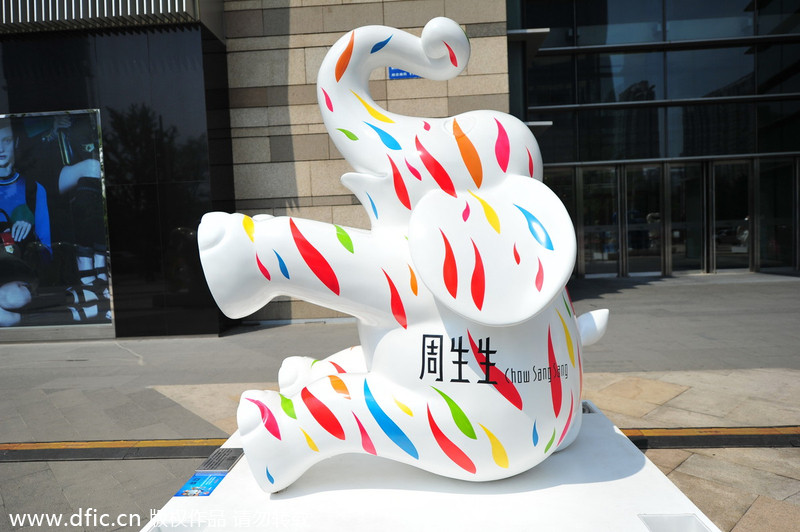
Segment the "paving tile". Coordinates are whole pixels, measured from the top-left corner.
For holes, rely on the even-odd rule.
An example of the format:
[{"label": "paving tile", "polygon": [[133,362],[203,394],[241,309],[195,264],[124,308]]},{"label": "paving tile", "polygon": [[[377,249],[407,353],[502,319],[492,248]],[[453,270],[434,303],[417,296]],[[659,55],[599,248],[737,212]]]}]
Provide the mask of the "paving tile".
[{"label": "paving tile", "polygon": [[670,473],[682,463],[691,456],[691,452],[685,450],[675,449],[649,449],[644,452],[648,459],[652,462],[666,475]]},{"label": "paving tile", "polygon": [[604,390],[597,391],[585,390],[585,398],[590,400],[599,408],[604,411],[612,411],[636,418],[640,418],[655,409],[658,405],[639,400],[631,399],[608,393]]},{"label": "paving tile", "polygon": [[14,513],[51,513],[70,512],[72,508],[51,470],[48,468],[35,471],[29,474],[11,479],[4,479],[0,485],[0,489],[7,511]]},{"label": "paving tile", "polygon": [[756,499],[758,495],[693,476],[676,470],[668,475],[668,477],[713,523],[723,531],[730,531],[741,518]]},{"label": "paving tile", "polygon": [[765,496],[759,496],[756,500],[732,530],[732,532],[744,532],[783,531],[788,532],[800,530],[800,506],[783,501],[779,501]]},{"label": "paving tile", "polygon": [[758,399],[745,399],[729,412],[727,416],[731,423],[738,425],[800,425],[800,406],[795,398],[794,404],[788,403],[784,401],[770,401]]},{"label": "paving tile", "polygon": [[109,417],[117,423],[121,427],[126,430],[131,430],[151,425],[159,421],[154,414],[131,402],[132,403],[110,408],[104,410]]},{"label": "paving tile", "polygon": [[715,389],[703,388],[691,388],[668,402],[666,404],[671,407],[697,413],[718,417],[724,417],[743,402],[744,398],[741,394],[729,393]]},{"label": "paving tile", "polygon": [[800,490],[800,481],[795,479],[760,470],[754,469],[726,461],[694,453],[675,470],[682,473],[709,480],[743,491],[767,495],[776,499],[781,500],[793,495]]},{"label": "paving tile", "polygon": [[602,389],[603,393],[640,401],[648,403],[660,405],[675,398],[690,388],[652,379],[645,379],[637,377],[624,377],[624,378]]},{"label": "paving tile", "polygon": [[728,426],[728,421],[723,418],[671,407],[671,406],[664,405],[656,408],[644,416],[643,422],[649,427],[713,427]]},{"label": "paving tile", "polygon": [[0,439],[3,442],[20,442],[35,441],[33,434],[28,426],[24,421],[21,416],[15,413],[14,417],[10,417],[0,420]]},{"label": "paving tile", "polygon": [[774,473],[781,476],[800,480],[800,448],[705,448],[703,449],[687,449],[687,451],[737,464],[754,469]]}]

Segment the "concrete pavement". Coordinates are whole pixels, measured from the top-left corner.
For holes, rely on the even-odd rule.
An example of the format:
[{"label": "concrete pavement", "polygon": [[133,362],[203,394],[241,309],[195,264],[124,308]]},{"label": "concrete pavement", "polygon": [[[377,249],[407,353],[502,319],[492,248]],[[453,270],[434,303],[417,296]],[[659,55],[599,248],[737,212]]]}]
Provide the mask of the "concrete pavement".
[{"label": "concrete pavement", "polygon": [[[608,333],[599,343],[584,350],[585,395],[621,428],[800,425],[800,278],[738,273],[658,279],[641,278],[576,280],[569,286],[578,314],[598,307],[612,310]],[[235,430],[235,410],[241,390],[273,387],[281,359],[292,354],[322,357],[359,342],[353,322],[333,322],[274,327],[242,326],[223,337],[132,339],[16,344],[0,344],[0,438],[1,442],[118,439],[222,437]],[[163,460],[0,463],[0,530],[44,530],[48,527],[14,526],[8,514],[38,513],[63,514],[65,520],[86,507],[111,516],[137,514],[143,523],[170,498],[201,462],[198,458]],[[723,531],[800,531],[800,448],[652,449],[645,452]],[[139,530],[137,526],[102,527],[84,525],[63,530]]]}]

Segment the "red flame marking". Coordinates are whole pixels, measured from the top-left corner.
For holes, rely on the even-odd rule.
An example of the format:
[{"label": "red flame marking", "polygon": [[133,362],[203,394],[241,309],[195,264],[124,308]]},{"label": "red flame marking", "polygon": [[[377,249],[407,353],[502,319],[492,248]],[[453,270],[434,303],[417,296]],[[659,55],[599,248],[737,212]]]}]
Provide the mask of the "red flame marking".
[{"label": "red flame marking", "polygon": [[456,191],[449,175],[444,168],[422,145],[417,137],[415,137],[416,147],[423,163],[425,167],[432,176],[442,190],[456,198]]},{"label": "red flame marking", "polygon": [[387,155],[391,164],[393,176],[393,181],[396,194],[402,205],[411,210],[411,205],[407,189],[399,170],[392,159]]},{"label": "red flame marking", "polygon": [[569,415],[565,426],[557,444],[557,446],[560,445],[567,433],[571,423],[573,414],[574,402],[574,396],[571,391],[571,401]]},{"label": "red flame marking", "polygon": [[301,390],[301,397],[304,403],[316,421],[327,431],[332,435],[341,440],[345,439],[344,431],[341,425],[335,416],[328,407],[312,394],[306,387]]},{"label": "red flame marking", "polygon": [[290,219],[290,229],[297,248],[303,259],[312,271],[322,283],[338,296],[340,292],[338,279],[330,265],[316,248],[312,246],[299,230],[292,219]]},{"label": "red flame marking", "polygon": [[476,245],[473,240],[473,245],[475,256],[475,265],[472,276],[471,283],[471,291],[473,300],[478,310],[481,310],[484,301],[485,291],[485,273],[481,255]]},{"label": "red flame marking", "polygon": [[463,469],[471,473],[476,473],[476,467],[466,454],[444,435],[433,419],[429,405],[427,411],[428,420],[433,435],[436,441],[447,456],[455,463]]},{"label": "red flame marking", "polygon": [[325,98],[325,102],[327,107],[329,111],[333,112],[333,107],[331,99],[328,94],[325,90],[321,88]]},{"label": "red flame marking", "polygon": [[458,278],[457,267],[453,251],[449,242],[441,229],[440,230],[445,248],[445,256],[443,266],[443,276],[446,288],[452,297],[455,298],[457,294]]},{"label": "red flame marking", "polygon": [[393,315],[396,320],[404,329],[407,328],[407,320],[403,303],[397,290],[393,282],[386,272],[382,270],[389,285],[390,293],[390,307]]},{"label": "red flame marking", "polygon": [[443,41],[443,43],[446,47],[449,53],[450,62],[454,67],[458,67],[458,63],[457,58],[455,53],[452,49],[447,43]]},{"label": "red flame marking", "polygon": [[[518,391],[511,381],[504,375],[502,371],[495,366],[492,366],[489,371],[489,380],[495,382],[494,386],[498,392],[517,408],[522,410],[522,399]],[[476,360],[483,370],[486,361],[485,356],[479,352],[479,348],[472,337],[470,332],[467,331],[470,345]]]},{"label": "red flame marking", "polygon": [[543,278],[544,276],[543,267],[539,258],[538,261],[538,271],[535,280],[535,285],[537,290],[541,292],[543,285]]},{"label": "red flame marking", "polygon": [[554,411],[556,419],[560,414],[562,399],[562,389],[560,376],[556,376],[554,369],[558,368],[551,335],[550,328],[548,328],[548,363],[550,368],[551,376],[550,382],[551,384],[551,393]]},{"label": "red flame marking", "polygon": [[533,177],[534,173],[534,164],[532,156],[529,149],[526,148],[527,153],[528,157],[528,165],[529,173],[530,177]]},{"label": "red flame marking", "polygon": [[268,270],[267,269],[260,260],[260,259],[257,254],[256,256],[257,266],[262,274],[267,280],[271,280],[271,277]]},{"label": "red flame marking", "polygon": [[421,181],[422,177],[419,171],[409,163],[407,159],[405,161],[407,167],[411,173],[414,177]]}]

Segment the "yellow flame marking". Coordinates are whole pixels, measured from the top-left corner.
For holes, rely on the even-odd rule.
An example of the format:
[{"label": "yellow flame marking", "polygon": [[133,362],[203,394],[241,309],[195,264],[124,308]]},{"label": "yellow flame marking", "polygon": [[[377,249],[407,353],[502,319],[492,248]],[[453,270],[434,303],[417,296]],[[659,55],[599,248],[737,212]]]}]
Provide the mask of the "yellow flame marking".
[{"label": "yellow flame marking", "polygon": [[559,311],[556,311],[559,317],[564,330],[565,335],[567,344],[570,361],[572,366],[575,367],[575,356],[573,344],[568,328],[564,320]]},{"label": "yellow flame marking", "polygon": [[509,466],[508,456],[504,448],[498,439],[485,427],[481,423],[479,425],[484,431],[489,439],[491,446],[493,459],[497,465],[503,468],[508,468]]},{"label": "yellow flame marking", "polygon": [[306,439],[306,441],[310,449],[315,452],[319,452],[319,449],[315,443],[307,433],[301,428],[301,432],[302,432]]},{"label": "yellow flame marking", "polygon": [[254,242],[254,222],[252,218],[248,216],[244,216],[242,223],[244,229],[246,233],[252,242]]},{"label": "yellow flame marking", "polygon": [[351,90],[351,91],[361,103],[365,108],[371,116],[380,121],[387,123],[394,123],[394,121],[388,117],[384,115],[378,111],[370,105],[356,93]]},{"label": "yellow flame marking", "polygon": [[412,417],[413,417],[413,413],[410,408],[395,398],[394,399],[394,400],[397,406],[406,414]]},{"label": "yellow flame marking", "polygon": [[479,201],[483,209],[488,222],[495,230],[499,234],[501,230],[499,218],[493,208],[484,200],[478,196],[471,191],[468,192]]}]

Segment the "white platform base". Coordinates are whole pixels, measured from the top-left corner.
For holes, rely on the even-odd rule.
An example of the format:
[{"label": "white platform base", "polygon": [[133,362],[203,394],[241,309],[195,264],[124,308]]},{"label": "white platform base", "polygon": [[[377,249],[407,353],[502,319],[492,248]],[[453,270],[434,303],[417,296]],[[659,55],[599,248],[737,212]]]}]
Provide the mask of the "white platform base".
[{"label": "white platform base", "polygon": [[[581,431],[575,443],[528,472],[510,479],[485,483],[472,483],[439,477],[412,467],[367,455],[340,456],[318,464],[283,492],[269,495],[258,488],[243,457],[209,497],[173,497],[142,532],[249,530],[291,531],[393,531],[498,530],[690,532],[719,532],[718,528],[600,412],[584,415]],[[234,434],[224,447],[238,447],[238,434]]]}]

